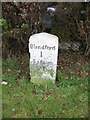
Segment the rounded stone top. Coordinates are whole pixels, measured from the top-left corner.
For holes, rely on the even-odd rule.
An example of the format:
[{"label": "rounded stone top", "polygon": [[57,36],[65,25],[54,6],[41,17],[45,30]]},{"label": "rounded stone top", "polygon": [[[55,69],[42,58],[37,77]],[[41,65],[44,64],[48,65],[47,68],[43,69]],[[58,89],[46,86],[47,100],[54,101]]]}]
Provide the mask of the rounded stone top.
[{"label": "rounded stone top", "polygon": [[58,37],[55,35],[44,32],[40,33],[34,34],[30,36],[29,43],[31,40],[32,39],[40,39],[47,40],[51,39],[54,40],[58,40]]}]

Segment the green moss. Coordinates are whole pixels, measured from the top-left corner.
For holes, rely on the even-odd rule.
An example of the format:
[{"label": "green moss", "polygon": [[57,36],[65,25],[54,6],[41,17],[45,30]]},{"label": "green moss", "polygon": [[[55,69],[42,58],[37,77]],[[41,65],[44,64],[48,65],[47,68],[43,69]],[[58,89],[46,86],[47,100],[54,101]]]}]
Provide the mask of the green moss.
[{"label": "green moss", "polygon": [[40,85],[44,84],[51,83],[49,82],[55,83],[55,81],[48,79],[42,78],[38,77],[40,78],[31,78],[31,82],[35,84],[42,84]]},{"label": "green moss", "polygon": [[43,73],[47,72],[47,74],[51,76],[53,79],[54,75],[54,70],[50,68],[47,67],[49,66],[44,66],[44,68],[43,70],[43,66],[37,65],[35,65],[31,64],[31,81],[34,83],[43,84],[48,82],[48,81],[56,81],[54,80],[51,79],[51,80],[48,78],[48,79],[44,77],[43,78]]}]

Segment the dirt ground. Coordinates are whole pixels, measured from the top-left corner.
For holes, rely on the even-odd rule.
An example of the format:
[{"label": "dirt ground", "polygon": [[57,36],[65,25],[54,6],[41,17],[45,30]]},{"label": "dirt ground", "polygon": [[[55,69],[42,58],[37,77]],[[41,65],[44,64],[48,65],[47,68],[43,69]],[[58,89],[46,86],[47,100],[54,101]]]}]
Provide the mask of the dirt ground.
[{"label": "dirt ground", "polygon": [[82,65],[87,64],[88,64],[88,60],[82,53],[78,52],[64,52],[60,54],[59,52],[59,57],[58,61],[59,69],[62,68],[64,68],[72,66],[77,63],[78,64],[82,66]]}]

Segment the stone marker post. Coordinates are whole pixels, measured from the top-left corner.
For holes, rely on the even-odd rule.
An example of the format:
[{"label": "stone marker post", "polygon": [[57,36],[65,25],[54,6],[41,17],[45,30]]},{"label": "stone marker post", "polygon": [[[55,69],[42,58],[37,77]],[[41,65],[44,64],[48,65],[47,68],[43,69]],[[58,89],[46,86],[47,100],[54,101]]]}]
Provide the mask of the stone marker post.
[{"label": "stone marker post", "polygon": [[43,83],[50,80],[53,82],[55,82],[56,76],[57,63],[58,53],[58,37],[54,35],[43,32],[41,33],[35,34],[30,37],[29,41],[29,45],[30,61],[30,68],[31,82],[36,83]]}]

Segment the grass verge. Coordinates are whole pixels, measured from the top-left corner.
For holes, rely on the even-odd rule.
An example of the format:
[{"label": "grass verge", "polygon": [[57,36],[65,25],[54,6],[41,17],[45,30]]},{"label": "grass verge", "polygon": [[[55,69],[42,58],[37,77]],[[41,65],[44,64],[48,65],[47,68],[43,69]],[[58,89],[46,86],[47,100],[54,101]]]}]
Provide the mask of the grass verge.
[{"label": "grass verge", "polygon": [[[3,81],[7,81],[7,85],[2,85],[2,106],[3,110],[2,114],[3,118],[84,118],[88,117],[88,80],[89,80],[86,70],[87,72],[87,65],[82,66],[82,72],[85,73],[80,76],[81,75],[70,74],[67,76],[66,77],[67,72],[65,71],[62,72],[58,71],[58,81],[57,85],[53,83],[50,82],[42,85],[38,84],[37,85],[30,82],[25,75],[26,74],[21,75],[22,68],[21,70],[18,63],[18,62],[13,59],[9,58],[3,65]],[[67,68],[69,69],[72,71],[74,70],[71,68]]]}]

